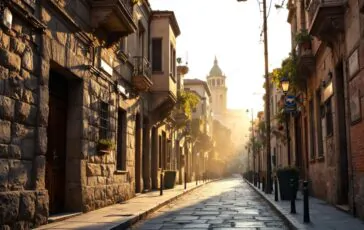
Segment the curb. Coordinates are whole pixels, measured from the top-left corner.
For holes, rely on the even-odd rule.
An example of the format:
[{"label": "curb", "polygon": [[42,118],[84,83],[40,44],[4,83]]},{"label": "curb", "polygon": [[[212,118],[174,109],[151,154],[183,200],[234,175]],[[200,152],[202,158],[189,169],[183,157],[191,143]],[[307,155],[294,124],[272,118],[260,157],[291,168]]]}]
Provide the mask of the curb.
[{"label": "curb", "polygon": [[165,206],[170,203],[191,192],[199,188],[212,182],[214,182],[219,180],[221,179],[215,179],[196,186],[188,190],[184,191],[180,194],[170,199],[165,201],[150,209],[144,212],[138,214],[122,223],[121,223],[110,229],[115,230],[123,230],[128,228],[135,224],[137,222],[144,219],[150,214]]},{"label": "curb", "polygon": [[278,205],[273,202],[264,195],[262,191],[261,191],[248,181],[244,178],[242,179],[254,190],[270,205],[283,220],[288,226],[290,230],[305,230],[308,228],[307,227],[298,222],[295,218],[291,217],[288,212],[283,209]]}]

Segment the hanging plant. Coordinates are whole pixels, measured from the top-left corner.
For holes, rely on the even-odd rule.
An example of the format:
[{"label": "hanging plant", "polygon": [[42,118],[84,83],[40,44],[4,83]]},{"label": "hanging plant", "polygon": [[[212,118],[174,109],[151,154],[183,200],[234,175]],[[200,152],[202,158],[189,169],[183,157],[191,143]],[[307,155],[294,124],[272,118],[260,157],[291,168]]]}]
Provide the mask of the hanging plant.
[{"label": "hanging plant", "polygon": [[178,100],[178,103],[180,107],[187,116],[190,119],[192,116],[192,109],[196,107],[200,100],[199,99],[197,95],[191,92],[187,91],[182,91]]},{"label": "hanging plant", "polygon": [[113,150],[115,149],[115,145],[113,141],[109,139],[100,139],[97,144],[97,150],[101,153],[106,154],[104,153],[109,153]]}]

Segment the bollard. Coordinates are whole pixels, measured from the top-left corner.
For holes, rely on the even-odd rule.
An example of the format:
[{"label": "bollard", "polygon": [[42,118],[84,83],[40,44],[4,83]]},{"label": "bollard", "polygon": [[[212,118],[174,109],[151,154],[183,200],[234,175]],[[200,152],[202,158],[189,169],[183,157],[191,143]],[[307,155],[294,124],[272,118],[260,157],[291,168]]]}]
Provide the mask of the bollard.
[{"label": "bollard", "polygon": [[186,191],[187,187],[187,173],[185,170],[184,175],[184,188]]},{"label": "bollard", "polygon": [[295,200],[295,192],[294,179],[292,179],[290,180],[291,192],[291,208],[290,212],[291,214],[295,214],[296,213]]},{"label": "bollard", "polygon": [[275,201],[278,201],[278,189],[277,176],[274,176],[274,191]]},{"label": "bollard", "polygon": [[262,190],[264,193],[266,184],[264,183],[266,183],[265,178],[266,177],[262,177]]},{"label": "bollard", "polygon": [[303,212],[304,212],[303,216],[304,220],[304,223],[308,223],[310,222],[309,209],[308,190],[308,181],[304,181],[303,184],[303,192],[304,198],[303,203],[304,201],[304,205],[303,209],[304,208]]},{"label": "bollard", "polygon": [[196,187],[198,184],[198,175],[196,175]]},{"label": "bollard", "polygon": [[259,174],[257,177],[257,186],[259,190],[261,186],[260,176]]},{"label": "bollard", "polygon": [[163,174],[161,171],[160,176],[160,194],[162,197],[163,193]]}]

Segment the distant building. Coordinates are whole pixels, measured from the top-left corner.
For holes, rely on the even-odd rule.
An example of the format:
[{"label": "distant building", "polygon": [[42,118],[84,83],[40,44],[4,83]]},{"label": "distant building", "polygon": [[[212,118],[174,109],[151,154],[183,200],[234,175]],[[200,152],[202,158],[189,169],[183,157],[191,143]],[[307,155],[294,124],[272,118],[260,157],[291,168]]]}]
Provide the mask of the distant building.
[{"label": "distant building", "polygon": [[243,109],[227,109],[227,95],[226,78],[218,64],[217,58],[215,57],[214,63],[207,77],[207,83],[211,90],[212,106],[213,118],[219,121],[225,126],[231,130],[232,141],[235,145],[235,147],[239,147],[243,143],[245,131],[244,133],[243,130],[246,130],[247,124],[246,120],[242,118],[247,117]]}]

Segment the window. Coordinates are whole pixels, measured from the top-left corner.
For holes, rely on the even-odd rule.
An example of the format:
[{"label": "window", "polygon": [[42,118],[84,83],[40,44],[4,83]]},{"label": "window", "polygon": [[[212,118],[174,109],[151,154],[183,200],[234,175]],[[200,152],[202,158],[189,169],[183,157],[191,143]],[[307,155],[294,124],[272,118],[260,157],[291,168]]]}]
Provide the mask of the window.
[{"label": "window", "polygon": [[127,37],[123,37],[120,41],[120,46],[119,44],[120,50],[121,52],[126,53],[127,49]]},{"label": "window", "polygon": [[170,49],[170,73],[172,77],[175,77],[176,73],[175,75],[176,71],[176,52],[173,46],[171,44]]},{"label": "window", "polygon": [[316,113],[317,121],[316,119],[317,131],[317,136],[318,152],[318,156],[323,156],[323,147],[322,122],[321,118],[322,120],[321,96],[320,89],[316,91]]},{"label": "window", "polygon": [[118,110],[118,120],[117,139],[117,170],[121,170],[125,171],[126,169],[126,143],[127,123],[127,118],[126,111],[122,110]]},{"label": "window", "polygon": [[327,136],[331,136],[333,133],[333,122],[332,113],[331,98],[330,98],[325,102],[326,118],[326,132]]},{"label": "window", "polygon": [[155,71],[162,71],[162,39],[160,38],[153,38],[152,41],[152,70]]},{"label": "window", "polygon": [[144,57],[144,40],[145,34],[143,30],[140,30],[139,33],[138,44],[139,42],[139,56]]},{"label": "window", "polygon": [[310,118],[309,116],[310,122],[310,155],[311,159],[314,159],[315,155],[315,133],[314,110],[314,103],[312,99],[309,103],[309,108]]},{"label": "window", "polygon": [[99,138],[102,139],[106,139],[108,138],[109,120],[109,106],[107,103],[103,102],[101,102],[100,107],[100,121],[99,134]]}]

